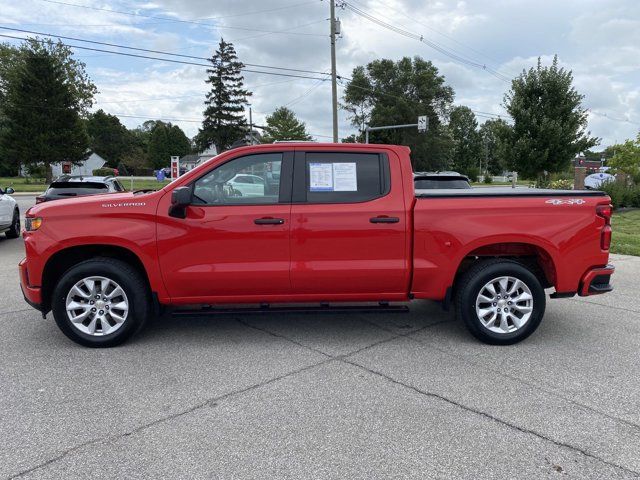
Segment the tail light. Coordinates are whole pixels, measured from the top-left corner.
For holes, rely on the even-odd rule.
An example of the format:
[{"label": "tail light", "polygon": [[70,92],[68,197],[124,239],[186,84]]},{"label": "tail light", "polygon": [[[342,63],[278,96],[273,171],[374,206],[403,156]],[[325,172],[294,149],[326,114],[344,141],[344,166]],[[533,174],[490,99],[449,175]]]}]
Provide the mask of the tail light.
[{"label": "tail light", "polygon": [[41,203],[45,201],[45,197],[42,195],[40,196],[38,196],[34,199],[36,200],[36,204],[37,204]]},{"label": "tail light", "polygon": [[611,222],[612,213],[613,209],[611,204],[607,205],[598,205],[596,208],[596,214],[605,220],[605,224],[601,232],[601,250],[609,250],[611,242],[612,235]]}]

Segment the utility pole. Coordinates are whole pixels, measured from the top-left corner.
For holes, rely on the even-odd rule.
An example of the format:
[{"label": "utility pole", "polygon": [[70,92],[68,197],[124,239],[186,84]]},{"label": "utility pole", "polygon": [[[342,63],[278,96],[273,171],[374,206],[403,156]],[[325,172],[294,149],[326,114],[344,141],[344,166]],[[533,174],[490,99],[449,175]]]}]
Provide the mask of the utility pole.
[{"label": "utility pole", "polygon": [[249,108],[249,138],[250,138],[252,145],[254,140],[253,134],[253,130],[252,113],[252,105],[250,104],[248,104]]},{"label": "utility pole", "polygon": [[336,37],[335,0],[329,0],[330,6],[330,32],[331,54],[331,70],[332,92],[333,140],[334,144],[338,142],[338,128],[337,105],[337,88],[336,57],[335,47]]}]

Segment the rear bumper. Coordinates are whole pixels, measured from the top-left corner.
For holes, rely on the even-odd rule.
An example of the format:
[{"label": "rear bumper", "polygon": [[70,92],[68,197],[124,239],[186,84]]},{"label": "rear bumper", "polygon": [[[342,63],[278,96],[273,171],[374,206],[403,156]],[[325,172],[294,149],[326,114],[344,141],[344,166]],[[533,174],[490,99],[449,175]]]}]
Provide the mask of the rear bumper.
[{"label": "rear bumper", "polygon": [[27,267],[27,261],[25,257],[19,264],[20,282],[23,295],[26,302],[35,309],[42,311],[42,302],[41,287],[33,287],[29,285],[29,281]]},{"label": "rear bumper", "polygon": [[613,289],[610,278],[616,268],[611,264],[610,264],[605,267],[595,268],[587,272],[583,277],[580,283],[579,294],[581,296],[586,296],[602,294],[612,291]]}]

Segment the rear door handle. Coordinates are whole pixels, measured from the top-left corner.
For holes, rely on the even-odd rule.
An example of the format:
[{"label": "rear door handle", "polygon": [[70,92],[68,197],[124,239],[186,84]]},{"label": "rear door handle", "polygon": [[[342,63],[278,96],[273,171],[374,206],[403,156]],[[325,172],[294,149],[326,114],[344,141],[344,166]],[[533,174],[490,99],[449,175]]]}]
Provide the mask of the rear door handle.
[{"label": "rear door handle", "polygon": [[370,218],[370,223],[397,223],[401,220],[397,217],[379,216],[375,217]]},{"label": "rear door handle", "polygon": [[285,223],[285,220],[281,218],[275,218],[266,217],[262,218],[254,219],[254,223],[258,225],[280,225]]}]

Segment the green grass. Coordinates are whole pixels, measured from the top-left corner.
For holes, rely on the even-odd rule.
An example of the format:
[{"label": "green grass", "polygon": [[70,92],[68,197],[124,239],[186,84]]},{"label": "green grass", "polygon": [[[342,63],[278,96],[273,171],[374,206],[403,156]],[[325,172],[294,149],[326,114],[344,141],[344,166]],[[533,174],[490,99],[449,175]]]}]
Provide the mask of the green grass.
[{"label": "green grass", "polygon": [[614,213],[612,220],[612,231],[613,229],[611,252],[621,254],[640,256],[640,209]]},{"label": "green grass", "polygon": [[120,180],[122,184],[127,190],[131,190],[149,189],[158,190],[170,183],[168,180],[161,183],[155,180],[133,180],[133,189],[131,187],[131,179],[123,177]]},{"label": "green grass", "polygon": [[[0,177],[0,188],[12,187],[17,192],[21,193],[25,192],[42,193],[47,187],[43,179],[31,179],[27,184],[27,179],[20,177]],[[159,189],[170,182],[168,181],[161,183],[154,180],[133,180],[133,190],[146,189]],[[132,187],[131,180],[123,176],[120,180],[124,187],[129,191]]]}]

